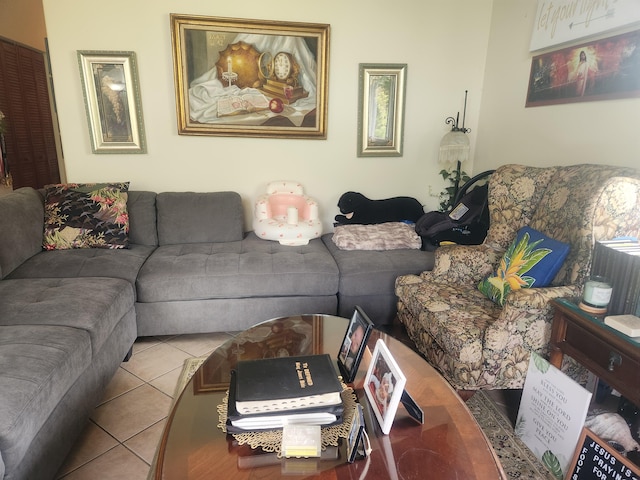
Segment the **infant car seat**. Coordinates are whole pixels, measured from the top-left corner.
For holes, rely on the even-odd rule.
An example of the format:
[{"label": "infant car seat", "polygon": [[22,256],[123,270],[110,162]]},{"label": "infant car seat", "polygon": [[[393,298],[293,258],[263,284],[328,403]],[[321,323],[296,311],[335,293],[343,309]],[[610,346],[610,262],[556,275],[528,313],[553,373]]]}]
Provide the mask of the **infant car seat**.
[{"label": "infant car seat", "polygon": [[488,204],[488,183],[479,186],[475,184],[489,177],[495,170],[488,170],[473,177],[460,188],[453,201],[454,208],[449,212],[443,212],[435,211],[424,214],[416,223],[415,229],[417,234],[422,237],[422,250],[432,251],[444,243],[452,243],[464,245],[470,245],[481,244],[485,239],[490,223]]},{"label": "infant car seat", "polygon": [[322,223],[318,217],[318,202],[305,195],[301,183],[290,181],[275,181],[268,184],[266,194],[259,197],[255,203],[253,226],[256,235],[263,239],[277,241],[283,245],[307,245],[310,239],[320,237],[322,233]]}]

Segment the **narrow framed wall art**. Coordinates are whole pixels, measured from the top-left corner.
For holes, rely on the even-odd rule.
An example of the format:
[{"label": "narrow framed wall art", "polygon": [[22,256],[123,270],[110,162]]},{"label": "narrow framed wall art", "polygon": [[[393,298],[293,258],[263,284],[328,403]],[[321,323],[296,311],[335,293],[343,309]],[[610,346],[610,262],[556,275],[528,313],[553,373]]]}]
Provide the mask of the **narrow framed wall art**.
[{"label": "narrow framed wall art", "polygon": [[403,142],[405,95],[407,70],[407,64],[359,64],[358,149],[357,153],[359,157],[375,156],[403,156]]},{"label": "narrow framed wall art", "polygon": [[92,150],[96,154],[109,153],[147,153],[135,51],[127,51],[77,51]]}]

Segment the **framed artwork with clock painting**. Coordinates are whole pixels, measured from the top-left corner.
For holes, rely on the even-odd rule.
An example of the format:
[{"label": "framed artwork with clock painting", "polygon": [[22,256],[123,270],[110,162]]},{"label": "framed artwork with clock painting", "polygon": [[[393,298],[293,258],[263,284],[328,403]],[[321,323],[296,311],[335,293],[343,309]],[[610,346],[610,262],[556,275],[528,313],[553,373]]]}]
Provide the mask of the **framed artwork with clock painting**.
[{"label": "framed artwork with clock painting", "polygon": [[209,135],[325,139],[327,127],[329,34],[330,26],[326,24],[300,23],[171,14],[171,23],[178,124],[178,133],[186,135]]}]

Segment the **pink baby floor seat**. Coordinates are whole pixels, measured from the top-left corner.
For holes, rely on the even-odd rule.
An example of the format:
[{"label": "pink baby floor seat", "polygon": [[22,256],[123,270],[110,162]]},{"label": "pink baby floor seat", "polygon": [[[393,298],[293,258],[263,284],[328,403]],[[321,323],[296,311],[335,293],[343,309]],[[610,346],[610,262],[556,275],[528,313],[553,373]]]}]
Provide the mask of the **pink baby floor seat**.
[{"label": "pink baby floor seat", "polygon": [[275,181],[268,184],[266,194],[260,196],[255,203],[253,226],[256,235],[263,239],[277,241],[283,245],[307,245],[310,239],[320,237],[322,233],[322,223],[318,217],[318,203],[313,199],[305,195],[301,184],[293,181]]}]

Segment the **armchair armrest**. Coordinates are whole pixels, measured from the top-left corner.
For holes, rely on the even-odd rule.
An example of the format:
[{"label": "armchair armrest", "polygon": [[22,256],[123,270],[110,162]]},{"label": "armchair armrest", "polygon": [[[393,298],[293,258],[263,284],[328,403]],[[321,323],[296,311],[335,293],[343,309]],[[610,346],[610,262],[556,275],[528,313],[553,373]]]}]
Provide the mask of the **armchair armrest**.
[{"label": "armchair armrest", "polygon": [[495,270],[497,264],[504,253],[484,244],[479,245],[450,245],[442,246],[435,251],[435,258],[434,269],[420,274],[423,279],[435,282],[460,284],[477,283]]},{"label": "armchair armrest", "polygon": [[539,352],[546,355],[548,349],[553,311],[550,301],[555,298],[573,297],[580,294],[581,287],[577,285],[523,289],[510,292],[506,298],[505,304],[499,317],[487,330],[485,339],[486,345],[500,343],[499,338],[505,338],[511,341],[515,338],[520,338],[527,350]]}]

